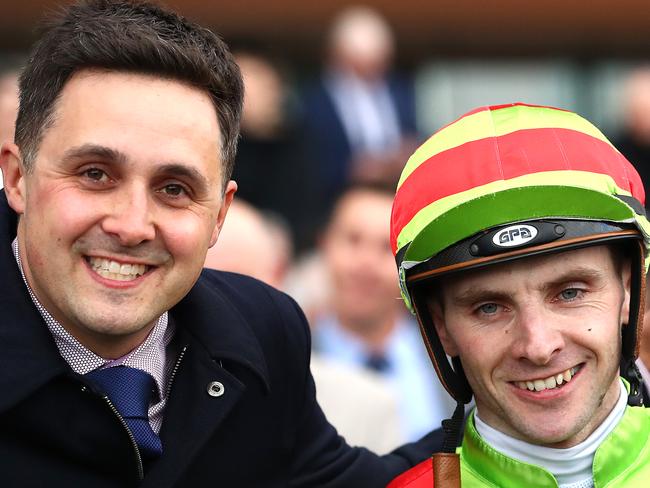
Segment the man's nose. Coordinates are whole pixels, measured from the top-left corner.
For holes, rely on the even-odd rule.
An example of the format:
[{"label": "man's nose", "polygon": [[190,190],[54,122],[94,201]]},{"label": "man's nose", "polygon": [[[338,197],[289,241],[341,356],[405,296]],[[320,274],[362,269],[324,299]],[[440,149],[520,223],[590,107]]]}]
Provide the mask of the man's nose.
[{"label": "man's nose", "polygon": [[548,364],[554,356],[565,347],[565,340],[560,324],[556,323],[552,316],[542,307],[526,306],[518,310],[513,347],[513,353],[517,359],[525,359],[536,365],[540,366]]},{"label": "man's nose", "polygon": [[118,195],[113,195],[113,199],[106,216],[102,222],[102,227],[105,232],[116,237],[123,246],[135,246],[143,242],[153,240],[156,233],[153,216],[155,204],[146,190],[138,187],[125,189]]}]

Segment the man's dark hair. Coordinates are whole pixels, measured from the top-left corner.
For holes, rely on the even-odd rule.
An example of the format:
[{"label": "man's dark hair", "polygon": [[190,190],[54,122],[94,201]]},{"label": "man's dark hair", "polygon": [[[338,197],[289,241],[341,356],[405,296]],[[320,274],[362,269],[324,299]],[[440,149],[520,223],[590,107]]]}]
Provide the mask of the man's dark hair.
[{"label": "man's dark hair", "polygon": [[221,155],[224,187],[232,172],[237,143],[243,96],[243,84],[240,72],[226,44],[214,33],[158,6],[149,3],[120,0],[86,0],[68,8],[47,24],[43,35],[34,47],[20,79],[20,105],[16,126],[16,143],[20,146],[25,170],[31,171],[45,130],[53,124],[57,100],[65,84],[76,72],[86,69],[94,69],[148,74],[180,81],[206,91],[210,96],[216,111],[221,133]]}]

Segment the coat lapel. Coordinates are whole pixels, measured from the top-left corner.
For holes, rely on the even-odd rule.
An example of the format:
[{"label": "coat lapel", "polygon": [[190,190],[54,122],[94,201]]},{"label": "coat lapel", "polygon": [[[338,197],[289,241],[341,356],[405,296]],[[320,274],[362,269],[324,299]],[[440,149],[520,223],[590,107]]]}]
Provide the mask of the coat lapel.
[{"label": "coat lapel", "polygon": [[218,429],[239,401],[247,386],[221,365],[221,361],[236,362],[254,372],[267,391],[269,386],[268,372],[260,344],[249,326],[236,309],[215,287],[210,285],[204,275],[185,298],[170,313],[170,318],[175,321],[177,334],[176,341],[181,350],[185,349],[172,385],[160,434],[163,444],[163,456],[147,475],[142,486],[161,488],[173,486],[183,474],[192,461]]}]

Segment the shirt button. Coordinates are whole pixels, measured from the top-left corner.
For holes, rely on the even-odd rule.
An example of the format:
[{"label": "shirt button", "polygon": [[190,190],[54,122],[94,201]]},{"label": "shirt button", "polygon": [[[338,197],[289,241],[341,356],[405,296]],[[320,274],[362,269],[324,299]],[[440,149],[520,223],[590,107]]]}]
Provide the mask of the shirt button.
[{"label": "shirt button", "polygon": [[222,383],[217,381],[213,381],[208,384],[207,391],[208,394],[213,397],[218,397],[222,396],[225,392],[225,388],[223,384]]}]

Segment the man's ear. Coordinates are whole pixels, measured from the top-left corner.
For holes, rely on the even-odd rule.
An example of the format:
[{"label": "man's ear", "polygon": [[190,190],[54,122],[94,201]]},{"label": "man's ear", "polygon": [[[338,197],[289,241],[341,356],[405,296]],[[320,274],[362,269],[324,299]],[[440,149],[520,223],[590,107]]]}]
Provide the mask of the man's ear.
[{"label": "man's ear", "polygon": [[211,236],[209,247],[212,247],[216,243],[227,214],[229,208],[232,202],[237,189],[237,184],[234,180],[230,180],[227,184],[226,189],[224,193],[221,207],[218,213],[216,225]]},{"label": "man's ear", "polygon": [[444,310],[443,306],[440,302],[441,298],[434,298],[429,301],[427,305],[432,318],[435,329],[445,352],[449,356],[453,357],[458,356],[458,349],[449,332],[447,323],[446,323]]},{"label": "man's ear", "polygon": [[25,209],[26,192],[25,189],[25,175],[19,148],[15,143],[4,143],[0,149],[0,168],[2,168],[4,189],[9,204],[17,214],[23,214]]}]

